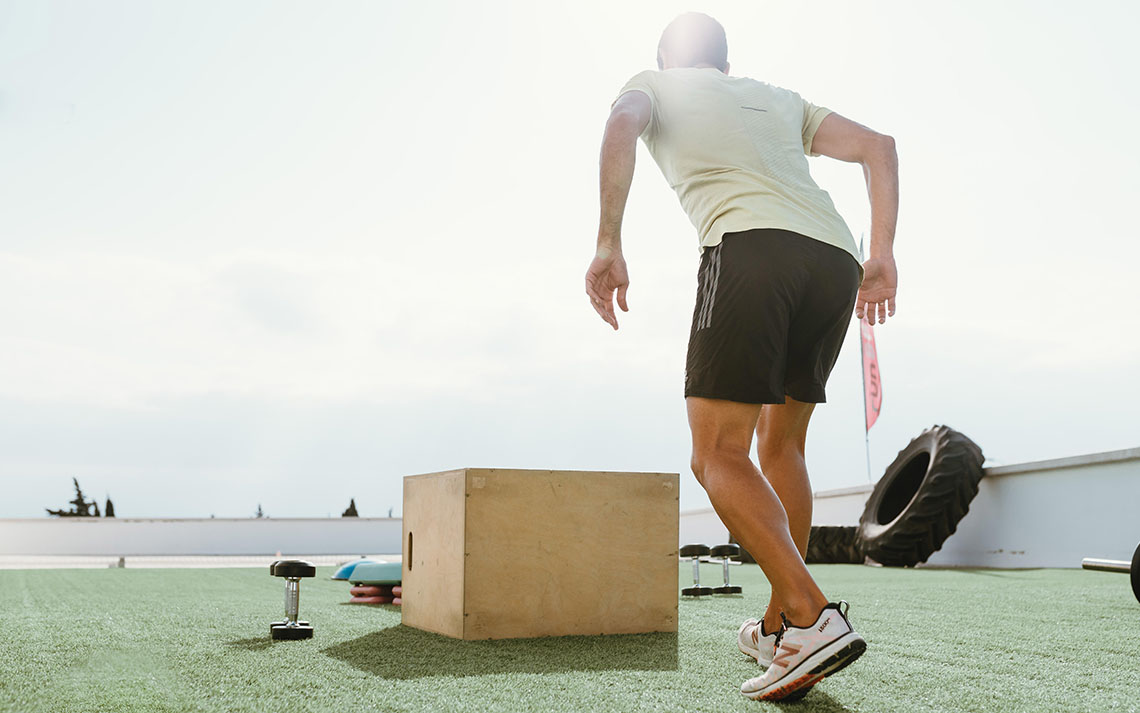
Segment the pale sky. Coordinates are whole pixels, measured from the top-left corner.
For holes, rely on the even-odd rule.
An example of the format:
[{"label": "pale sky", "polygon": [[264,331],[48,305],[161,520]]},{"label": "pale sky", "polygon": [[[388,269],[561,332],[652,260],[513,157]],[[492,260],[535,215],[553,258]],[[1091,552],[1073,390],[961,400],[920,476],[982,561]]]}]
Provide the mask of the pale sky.
[{"label": "pale sky", "polygon": [[[624,228],[632,310],[615,334],[591,310],[581,284],[596,233],[598,147],[610,102],[629,76],[653,66],[659,31],[680,11],[707,11],[727,27],[732,73],[776,83],[897,139],[902,200],[896,246],[900,277],[897,317],[876,330],[884,390],[883,413],[869,436],[874,479],[922,428],[945,422],[975,439],[994,465],[1140,446],[1140,322],[1136,284],[1140,93],[1135,3],[959,2],[702,2],[197,2],[0,0],[0,493],[0,517],[38,517],[69,500],[72,476],[100,502],[110,493],[120,516],[247,516],[260,504],[270,516],[336,516],[354,496],[362,516],[401,512],[401,476],[466,466],[681,472],[683,510],[708,505],[692,475],[681,383],[698,259],[695,233],[643,146]],[[817,491],[867,483],[857,327],[855,323],[808,436],[808,464]],[[860,168],[817,157],[810,167],[857,235],[867,230],[869,214]]]}]

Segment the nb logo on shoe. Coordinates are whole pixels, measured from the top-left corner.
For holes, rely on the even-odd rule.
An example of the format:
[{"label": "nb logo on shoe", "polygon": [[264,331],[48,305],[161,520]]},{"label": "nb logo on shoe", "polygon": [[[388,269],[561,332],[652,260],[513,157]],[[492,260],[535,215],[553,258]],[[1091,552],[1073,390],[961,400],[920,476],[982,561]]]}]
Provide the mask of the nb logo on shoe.
[{"label": "nb logo on shoe", "polygon": [[773,661],[773,666],[782,666],[786,667],[793,657],[800,652],[801,648],[788,643],[784,643],[776,654]]}]

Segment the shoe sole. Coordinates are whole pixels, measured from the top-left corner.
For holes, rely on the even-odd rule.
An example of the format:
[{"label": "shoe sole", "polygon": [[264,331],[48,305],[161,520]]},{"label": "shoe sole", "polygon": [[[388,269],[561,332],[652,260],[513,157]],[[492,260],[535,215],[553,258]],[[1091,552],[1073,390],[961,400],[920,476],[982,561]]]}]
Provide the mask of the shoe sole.
[{"label": "shoe sole", "polygon": [[780,679],[767,687],[744,695],[753,700],[797,700],[805,695],[808,689],[824,678],[838,672],[859,658],[866,649],[866,642],[856,632],[851,632],[822,648]]},{"label": "shoe sole", "polygon": [[[767,668],[771,665],[771,659],[763,662],[760,658],[758,650],[751,650],[744,645],[738,636],[738,650],[751,658],[755,659],[756,663]],[[784,702],[796,702],[806,696],[812,686],[808,685],[800,688],[781,699]]]}]

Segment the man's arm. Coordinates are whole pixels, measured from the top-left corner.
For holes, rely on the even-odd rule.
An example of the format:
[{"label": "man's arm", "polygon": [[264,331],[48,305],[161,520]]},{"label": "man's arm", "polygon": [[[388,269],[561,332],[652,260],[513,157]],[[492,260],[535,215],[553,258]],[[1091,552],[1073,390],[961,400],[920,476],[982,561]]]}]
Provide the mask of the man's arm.
[{"label": "man's arm", "polygon": [[893,255],[893,244],[897,220],[899,195],[898,160],[893,138],[876,132],[833,112],[822,121],[812,140],[811,152],[862,165],[871,206],[871,236],[869,257],[864,263],[865,276],[856,302],[856,314],[861,320],[865,315],[869,322],[885,322],[887,315],[895,315],[895,299],[897,288],[897,271]]},{"label": "man's arm", "polygon": [[618,304],[623,311],[627,311],[626,294],[628,287],[628,275],[621,249],[621,224],[634,171],[637,139],[648,124],[651,114],[651,104],[648,96],[640,91],[629,91],[622,95],[614,105],[606,125],[600,160],[600,214],[596,254],[586,274],[586,291],[599,315],[616,330],[618,326],[613,304],[615,290]]}]

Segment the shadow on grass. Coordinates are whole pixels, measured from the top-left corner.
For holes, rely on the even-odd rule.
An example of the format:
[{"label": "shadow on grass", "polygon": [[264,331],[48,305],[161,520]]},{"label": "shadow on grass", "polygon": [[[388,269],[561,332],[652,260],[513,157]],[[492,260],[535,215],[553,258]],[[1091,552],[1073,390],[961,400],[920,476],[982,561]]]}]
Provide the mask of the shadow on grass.
[{"label": "shadow on grass", "polygon": [[783,704],[789,710],[805,713],[851,713],[854,709],[846,707],[829,696],[826,692],[815,686],[801,701]]},{"label": "shadow on grass", "polygon": [[226,643],[226,647],[239,648],[251,651],[258,651],[266,649],[274,645],[276,642],[268,636],[251,638],[232,641]]},{"label": "shadow on grass", "polygon": [[364,671],[386,679],[411,679],[441,675],[472,676],[502,673],[553,673],[582,671],[637,670],[678,670],[678,638],[676,633],[663,633],[598,636],[580,636],[474,641],[457,640],[402,625],[397,625],[327,648],[322,652]]}]

